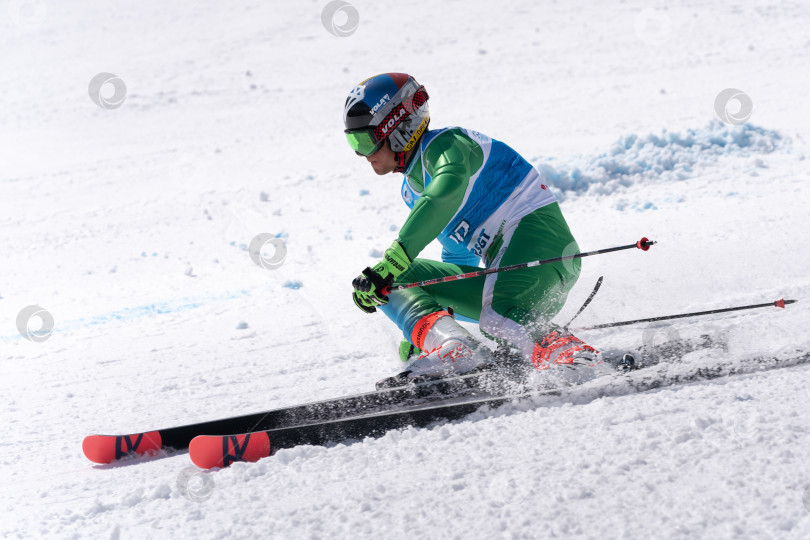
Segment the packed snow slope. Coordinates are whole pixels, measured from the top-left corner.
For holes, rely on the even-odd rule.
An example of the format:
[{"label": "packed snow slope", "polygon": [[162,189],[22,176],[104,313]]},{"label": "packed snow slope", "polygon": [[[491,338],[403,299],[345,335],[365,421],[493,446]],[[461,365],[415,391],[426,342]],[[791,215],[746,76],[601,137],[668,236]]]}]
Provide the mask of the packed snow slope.
[{"label": "packed snow slope", "polygon": [[[810,4],[796,1],[588,2],[353,2],[322,22],[326,0],[292,2],[138,1],[7,1],[0,13],[0,473],[0,538],[462,537],[469,538],[810,538],[810,366],[798,365],[639,393],[582,389],[552,400],[525,402],[428,429],[408,429],[352,444],[285,450],[259,462],[194,476],[187,454],[95,467],[81,453],[81,438],[90,433],[127,433],[223,417],[369,390],[376,380],[398,371],[398,332],[381,314],[365,315],[350,300],[350,280],[391,244],[408,211],[399,198],[400,176],[379,177],[348,148],[341,130],[344,95],[360,80],[387,70],[411,72],[429,90],[432,126],[462,125],[509,143],[547,175],[579,244],[587,250],[633,242],[644,235],[660,242],[649,253],[625,252],[589,259],[560,321],[574,314],[600,274],[606,280],[581,325],[790,298],[800,300],[789,308],[678,322],[658,334],[722,336],[728,347],[689,354],[677,370],[717,364],[751,366],[751,358],[768,356],[789,362],[810,351],[810,279],[808,163]],[[717,120],[715,97],[729,87],[750,96],[754,111],[746,123],[734,126]],[[260,232],[285,240],[288,258],[274,271],[254,265],[246,248]],[[53,333],[45,341],[24,340],[15,324],[22,309],[35,304],[54,317]],[[647,326],[578,333],[597,348],[638,349]],[[126,87],[123,104],[109,84],[91,100],[89,83],[99,73],[115,74]],[[432,244],[421,256],[437,258],[440,248]]]}]

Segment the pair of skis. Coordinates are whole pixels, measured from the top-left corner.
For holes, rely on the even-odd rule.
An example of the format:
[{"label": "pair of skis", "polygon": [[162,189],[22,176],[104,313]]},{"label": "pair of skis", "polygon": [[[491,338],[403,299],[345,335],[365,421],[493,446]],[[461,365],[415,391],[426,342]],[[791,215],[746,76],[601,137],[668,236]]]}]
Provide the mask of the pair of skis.
[{"label": "pair of skis", "polygon": [[[121,435],[90,435],[85,438],[82,445],[85,456],[94,463],[107,464],[131,455],[148,455],[170,449],[179,451],[188,449],[193,462],[202,468],[223,467],[235,461],[254,461],[270,455],[273,450],[304,444],[324,444],[328,442],[370,436],[407,425],[421,425],[465,413],[479,407],[472,404],[493,397],[485,389],[496,373],[485,371],[468,375],[436,380],[240,416],[164,429]],[[453,408],[448,399],[456,405],[468,404],[466,407]]]},{"label": "pair of skis", "polygon": [[425,427],[435,423],[460,419],[484,407],[497,407],[514,401],[581,392],[594,398],[653,390],[667,386],[810,363],[810,353],[799,351],[797,356],[790,358],[761,357],[683,369],[680,358],[692,351],[705,348],[725,348],[723,343],[704,340],[690,344],[679,343],[661,351],[662,357],[656,359],[646,358],[642,369],[607,376],[611,380],[587,387],[535,387],[513,383],[516,379],[496,371],[484,372],[373,392],[248,415],[148,432],[125,435],[92,435],[85,438],[82,448],[88,459],[97,463],[109,463],[127,456],[155,454],[162,450],[188,450],[193,463],[202,468],[226,467],[237,461],[254,462],[279,450],[300,445],[323,445],[380,436],[391,430],[407,427]]}]

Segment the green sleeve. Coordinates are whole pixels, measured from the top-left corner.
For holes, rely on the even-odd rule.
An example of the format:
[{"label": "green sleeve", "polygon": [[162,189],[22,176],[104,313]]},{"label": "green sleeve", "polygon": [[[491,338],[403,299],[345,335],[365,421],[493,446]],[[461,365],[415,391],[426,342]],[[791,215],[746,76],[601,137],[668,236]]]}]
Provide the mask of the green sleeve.
[{"label": "green sleeve", "polygon": [[483,164],[483,152],[479,145],[459,130],[453,129],[439,135],[430,143],[423,158],[423,162],[432,180],[416,202],[400,231],[398,240],[410,258],[414,259],[425,247],[439,235],[459,209],[471,177]]}]

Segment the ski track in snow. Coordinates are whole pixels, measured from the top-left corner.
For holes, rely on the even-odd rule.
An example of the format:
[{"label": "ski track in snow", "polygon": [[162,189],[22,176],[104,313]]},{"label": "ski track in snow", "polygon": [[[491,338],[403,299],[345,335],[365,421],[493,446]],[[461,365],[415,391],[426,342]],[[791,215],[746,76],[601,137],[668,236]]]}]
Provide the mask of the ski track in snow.
[{"label": "ski track in snow", "polygon": [[[810,352],[810,252],[803,243],[810,223],[806,134],[810,123],[806,94],[810,7],[800,2],[690,2],[651,6],[646,3],[484,3],[354,4],[361,18],[357,33],[341,39],[325,31],[320,18],[326,3],[47,2],[40,23],[21,24],[14,1],[0,12],[0,127],[0,388],[4,437],[0,444],[0,538],[364,537],[810,538],[810,366],[757,370],[748,363],[757,356],[797,359]],[[600,274],[606,284],[574,326],[791,298],[800,300],[784,311],[764,310],[644,326],[578,332],[598,349],[635,350],[668,337],[724,336],[729,349],[699,351],[649,372],[673,376],[722,363],[748,373],[639,393],[604,380],[563,393],[478,412],[461,421],[326,447],[299,446],[255,463],[197,475],[186,454],[94,467],[80,452],[86,434],[134,432],[229,416],[370,390],[376,380],[398,371],[397,332],[381,315],[364,316],[349,301],[349,282],[388,246],[408,212],[399,198],[400,176],[378,178],[346,148],[339,111],[348,89],[371,74],[407,70],[429,89],[433,126],[462,125],[505,141],[546,174],[582,250],[625,244],[644,236],[660,241],[649,253],[627,252],[589,258],[560,320],[572,317]],[[714,98],[724,88],[741,88],[755,103],[751,121],[735,127],[714,120]],[[122,108],[103,111],[88,99],[87,82],[99,71],[118,74],[129,89]],[[41,344],[22,339],[14,322],[22,307],[37,304],[54,315],[54,333]],[[247,246],[259,232],[284,239],[289,253],[281,268],[266,271],[251,262]],[[637,30],[644,15],[663,22],[656,35]],[[405,19],[408,35],[388,46]],[[441,249],[433,243],[421,256],[438,258]]]}]

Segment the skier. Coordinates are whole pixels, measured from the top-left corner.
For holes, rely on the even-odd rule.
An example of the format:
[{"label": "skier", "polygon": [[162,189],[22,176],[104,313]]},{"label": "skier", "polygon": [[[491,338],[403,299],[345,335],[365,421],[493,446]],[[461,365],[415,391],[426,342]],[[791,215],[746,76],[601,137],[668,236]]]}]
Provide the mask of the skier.
[{"label": "skier", "polygon": [[[400,357],[408,362],[401,374],[380,382],[378,386],[399,386],[414,378],[441,377],[491,367],[498,358],[454,319],[453,313],[478,323],[482,333],[499,343],[499,351],[511,350],[542,371],[555,365],[566,369],[579,382],[596,376],[597,351],[550,321],[562,308],[581,271],[579,259],[429,286],[382,293],[386,286],[475,271],[482,260],[487,268],[557,257],[580,252],[556,200],[540,174],[512,148],[477,131],[456,127],[429,130],[428,93],[410,74],[388,72],[362,81],[347,95],[344,111],[345,134],[353,151],[366,158],[376,174],[405,173],[401,194],[411,211],[396,238],[378,263],[353,280],[353,301],[363,312],[374,313],[378,307],[402,330],[405,339],[400,347]],[[436,237],[442,245],[442,262],[415,258]]]}]

